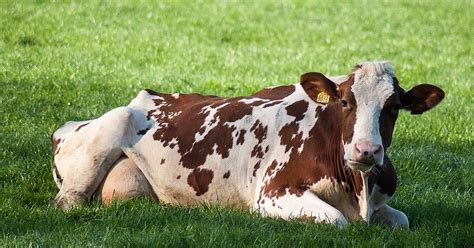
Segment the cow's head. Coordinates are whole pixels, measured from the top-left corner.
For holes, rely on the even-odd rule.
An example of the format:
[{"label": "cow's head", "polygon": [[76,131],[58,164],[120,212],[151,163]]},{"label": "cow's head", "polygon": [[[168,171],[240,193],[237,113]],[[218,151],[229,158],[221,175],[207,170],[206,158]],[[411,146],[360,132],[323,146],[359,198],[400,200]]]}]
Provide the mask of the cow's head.
[{"label": "cow's head", "polygon": [[392,135],[399,110],[403,109],[408,110],[413,114],[420,114],[436,106],[444,98],[444,92],[438,87],[427,84],[420,84],[407,91],[401,88],[390,64],[386,62],[370,62],[357,65],[346,81],[338,85],[318,73],[308,73],[301,76],[302,85],[311,85],[327,96],[333,101],[329,104],[340,104],[342,116],[342,140],[344,148],[344,159],[349,167],[354,170],[367,171],[375,165],[382,165],[386,149],[390,146]]}]

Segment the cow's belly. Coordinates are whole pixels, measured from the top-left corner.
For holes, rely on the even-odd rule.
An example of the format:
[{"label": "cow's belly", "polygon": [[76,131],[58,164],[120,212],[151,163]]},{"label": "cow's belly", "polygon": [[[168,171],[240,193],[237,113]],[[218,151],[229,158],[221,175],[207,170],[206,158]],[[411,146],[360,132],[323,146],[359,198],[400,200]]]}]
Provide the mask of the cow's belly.
[{"label": "cow's belly", "polygon": [[255,186],[247,182],[247,171],[241,166],[246,163],[236,154],[231,154],[228,158],[224,159],[220,156],[216,154],[207,156],[205,164],[192,168],[186,168],[180,163],[181,155],[178,151],[176,145],[172,148],[169,146],[165,147],[159,142],[153,140],[152,135],[147,134],[143,138],[132,147],[125,150],[126,155],[135,162],[150,183],[156,195],[161,202],[169,204],[177,204],[190,206],[205,203],[215,203],[238,208],[240,207],[245,208],[251,206],[254,199],[255,190]]}]

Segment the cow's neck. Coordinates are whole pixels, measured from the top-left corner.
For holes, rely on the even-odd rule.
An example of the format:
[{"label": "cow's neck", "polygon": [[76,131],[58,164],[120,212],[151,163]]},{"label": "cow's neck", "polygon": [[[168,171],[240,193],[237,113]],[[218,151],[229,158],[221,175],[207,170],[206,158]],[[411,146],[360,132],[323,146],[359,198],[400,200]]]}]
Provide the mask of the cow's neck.
[{"label": "cow's neck", "polygon": [[342,120],[341,116],[342,114],[341,109],[338,103],[333,103],[328,105],[325,109],[318,114],[318,120],[315,126],[311,132],[317,145],[316,146],[316,155],[319,159],[319,162],[331,167],[331,175],[339,182],[345,182],[351,187],[351,191],[360,192],[363,186],[363,178],[359,172],[354,172],[345,164],[344,157],[344,147],[342,137]]},{"label": "cow's neck", "polygon": [[344,149],[342,137],[342,112],[338,103],[334,103],[328,105],[318,116],[319,121],[316,124],[312,131],[313,133],[314,141],[318,144],[323,144],[323,146],[316,145],[316,155],[319,159],[316,165],[320,168],[325,166],[329,166],[332,168],[328,170],[328,174],[332,177],[339,183],[343,183],[348,185],[349,191],[357,201],[360,209],[360,215],[364,220],[368,221],[370,217],[369,214],[369,175],[358,171],[353,171],[345,164],[344,157]]}]

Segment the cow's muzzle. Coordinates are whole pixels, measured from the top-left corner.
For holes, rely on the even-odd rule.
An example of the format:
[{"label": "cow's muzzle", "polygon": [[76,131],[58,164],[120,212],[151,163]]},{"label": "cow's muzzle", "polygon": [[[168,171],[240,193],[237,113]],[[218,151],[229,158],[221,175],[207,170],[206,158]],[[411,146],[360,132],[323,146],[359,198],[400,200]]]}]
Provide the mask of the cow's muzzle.
[{"label": "cow's muzzle", "polygon": [[353,170],[357,170],[365,172],[370,170],[375,164],[381,164],[383,160],[383,148],[380,144],[375,144],[369,141],[361,141],[354,144],[353,153],[352,159],[347,160],[348,166]]}]

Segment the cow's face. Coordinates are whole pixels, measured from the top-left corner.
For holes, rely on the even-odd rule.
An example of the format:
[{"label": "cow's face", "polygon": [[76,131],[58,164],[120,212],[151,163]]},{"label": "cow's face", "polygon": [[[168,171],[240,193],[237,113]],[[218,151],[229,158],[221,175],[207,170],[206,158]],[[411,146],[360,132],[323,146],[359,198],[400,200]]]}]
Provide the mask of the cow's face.
[{"label": "cow's face", "polygon": [[[444,91],[434,86],[426,84],[421,84],[406,92],[400,87],[390,64],[383,62],[377,63],[363,63],[355,67],[348,80],[337,86],[332,87],[324,86],[319,88],[338,100],[341,110],[342,116],[341,120],[342,138],[344,149],[344,159],[349,167],[354,170],[368,171],[375,165],[383,165],[385,152],[390,145],[395,123],[400,109],[411,110],[412,114],[420,114],[430,109],[440,102],[444,96]],[[322,88],[333,88],[328,91]]]}]

